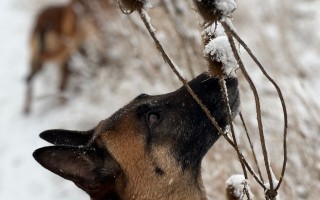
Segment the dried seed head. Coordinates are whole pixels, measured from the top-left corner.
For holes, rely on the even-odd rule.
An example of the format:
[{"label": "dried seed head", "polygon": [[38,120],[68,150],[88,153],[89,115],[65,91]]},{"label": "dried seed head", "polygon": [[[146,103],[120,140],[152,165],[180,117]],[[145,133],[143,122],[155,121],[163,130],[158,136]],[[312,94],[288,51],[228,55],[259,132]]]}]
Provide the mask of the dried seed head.
[{"label": "dried seed head", "polygon": [[[232,175],[226,182],[226,195],[228,200],[234,200],[251,199],[254,197],[251,191],[246,179],[245,179],[244,175]],[[248,197],[244,197],[247,195],[248,195]]]},{"label": "dried seed head", "polygon": [[235,59],[226,35],[223,28],[220,23],[213,23],[205,25],[205,26],[202,32],[202,36],[204,48],[204,56],[208,63],[208,68],[211,75],[220,78],[224,78],[232,76],[232,77],[236,76],[235,72],[238,67],[237,63]]},{"label": "dried seed head", "polygon": [[234,0],[193,0],[194,3],[199,13],[204,19],[206,22],[213,21],[218,21],[224,18],[229,16],[236,8],[236,4]]},{"label": "dried seed head", "polygon": [[119,5],[121,9],[124,13],[130,13],[136,10],[137,11],[143,9],[147,9],[151,7],[151,3],[150,0],[117,0]]}]

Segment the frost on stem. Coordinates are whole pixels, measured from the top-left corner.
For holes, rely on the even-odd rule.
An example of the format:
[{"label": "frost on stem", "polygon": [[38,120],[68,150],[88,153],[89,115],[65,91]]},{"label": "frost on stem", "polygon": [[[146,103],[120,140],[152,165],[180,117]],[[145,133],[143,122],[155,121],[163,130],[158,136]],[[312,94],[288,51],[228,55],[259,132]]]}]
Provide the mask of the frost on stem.
[{"label": "frost on stem", "polygon": [[[280,200],[280,197],[277,191],[273,189],[271,191],[270,184],[271,183],[266,183],[264,184],[266,189],[265,190],[266,199],[279,200]],[[273,185],[278,185],[279,182],[276,177],[270,165],[269,166],[271,174],[272,180]]]},{"label": "frost on stem", "polygon": [[236,9],[236,5],[235,0],[193,0],[194,3],[199,13],[204,19],[206,22],[211,21],[218,21],[223,19],[227,17]]},{"label": "frost on stem", "polygon": [[253,195],[247,182],[247,181],[243,175],[232,175],[226,182],[226,195],[228,200],[238,200],[247,199],[244,197],[248,195],[248,199],[253,199]]},{"label": "frost on stem", "polygon": [[212,75],[225,78],[226,77],[235,77],[236,75],[235,70],[239,67],[233,53],[227,37],[221,24],[219,23],[213,23],[210,25],[205,26],[202,32],[202,36],[204,45],[204,55],[208,62],[209,66],[209,70]]}]

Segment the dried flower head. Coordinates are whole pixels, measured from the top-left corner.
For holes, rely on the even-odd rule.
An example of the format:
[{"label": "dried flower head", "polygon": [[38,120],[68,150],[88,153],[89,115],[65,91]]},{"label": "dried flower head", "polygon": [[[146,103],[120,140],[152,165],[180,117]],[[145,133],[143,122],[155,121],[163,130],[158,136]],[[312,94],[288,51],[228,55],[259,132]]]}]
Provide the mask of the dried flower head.
[{"label": "dried flower head", "polygon": [[223,78],[232,76],[236,76],[235,72],[238,67],[237,63],[235,59],[226,35],[223,28],[219,22],[217,23],[206,24],[202,32],[202,36],[204,48],[204,55],[207,61],[208,61],[208,65],[209,71],[211,75],[216,77]]},{"label": "dried flower head", "polygon": [[152,7],[151,4],[150,0],[117,0],[121,10],[125,13],[130,13],[136,10],[137,11],[142,10],[140,9],[144,9],[146,10]]},{"label": "dried flower head", "polygon": [[229,16],[236,8],[236,4],[234,0],[193,0],[194,3],[199,13],[203,18],[206,22],[213,21],[218,21],[224,18]]}]

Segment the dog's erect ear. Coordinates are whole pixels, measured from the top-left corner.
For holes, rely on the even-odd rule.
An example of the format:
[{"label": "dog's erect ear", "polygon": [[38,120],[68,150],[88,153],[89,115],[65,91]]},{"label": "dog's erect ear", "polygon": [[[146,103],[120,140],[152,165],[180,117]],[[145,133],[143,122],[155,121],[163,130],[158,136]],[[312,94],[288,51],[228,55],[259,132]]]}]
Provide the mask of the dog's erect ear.
[{"label": "dog's erect ear", "polygon": [[99,192],[99,196],[102,191],[98,191],[103,189],[103,195],[113,192],[115,179],[121,174],[121,170],[118,164],[110,154],[100,149],[95,148],[87,149],[78,147],[62,146],[51,146],[49,147],[44,147],[36,150],[33,154],[34,158],[45,168],[58,175],[64,178],[72,181],[79,187],[85,191],[90,195],[93,193]]},{"label": "dog's erect ear", "polygon": [[93,129],[88,131],[76,131],[57,129],[51,129],[53,130],[48,130],[41,133],[40,136],[41,138],[50,143],[56,145],[75,146],[83,146],[87,144],[92,136],[94,132],[94,130]]}]

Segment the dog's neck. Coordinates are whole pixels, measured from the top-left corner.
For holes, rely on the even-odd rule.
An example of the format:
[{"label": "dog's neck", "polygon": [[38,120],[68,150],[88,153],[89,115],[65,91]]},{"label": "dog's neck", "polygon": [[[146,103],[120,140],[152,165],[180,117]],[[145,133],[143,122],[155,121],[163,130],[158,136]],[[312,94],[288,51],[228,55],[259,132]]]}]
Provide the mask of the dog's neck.
[{"label": "dog's neck", "polygon": [[205,193],[201,178],[197,180],[191,179],[189,175],[185,175],[187,176],[182,176],[177,179],[177,177],[173,178],[167,177],[153,177],[153,181],[150,181],[150,176],[147,180],[149,181],[144,181],[142,180],[148,176],[143,176],[136,180],[126,179],[126,185],[121,181],[117,184],[119,187],[115,186],[118,194],[122,200],[148,200],[152,199],[163,200],[186,200],[190,199],[195,200],[206,200],[206,193]]},{"label": "dog's neck", "polygon": [[[128,136],[124,135],[123,137],[118,135],[116,141],[109,137],[106,141],[109,150],[114,155],[122,155],[115,158],[120,164],[124,174],[116,180],[115,189],[120,198],[124,200],[148,200],[152,199],[163,200],[206,200],[206,194],[203,185],[200,172],[200,166],[196,169],[183,169],[174,157],[170,153],[169,147],[162,146],[158,147],[154,146],[146,153],[143,147],[143,141],[139,140],[130,140],[130,142],[135,148],[131,148],[131,153],[122,153],[126,148],[126,143],[128,143]],[[122,144],[123,148],[113,148],[113,144],[118,142]],[[114,142],[112,144],[108,144],[109,140]]]},{"label": "dog's neck", "polygon": [[200,171],[196,174],[190,170],[176,170],[178,169],[169,170],[163,165],[163,172],[159,171],[155,172],[154,168],[150,167],[150,165],[146,166],[139,165],[142,163],[136,163],[135,167],[132,166],[127,173],[126,177],[122,177],[116,181],[116,190],[121,199],[126,200],[148,200],[152,199],[163,200],[206,200],[206,194],[203,185],[201,176]]}]

